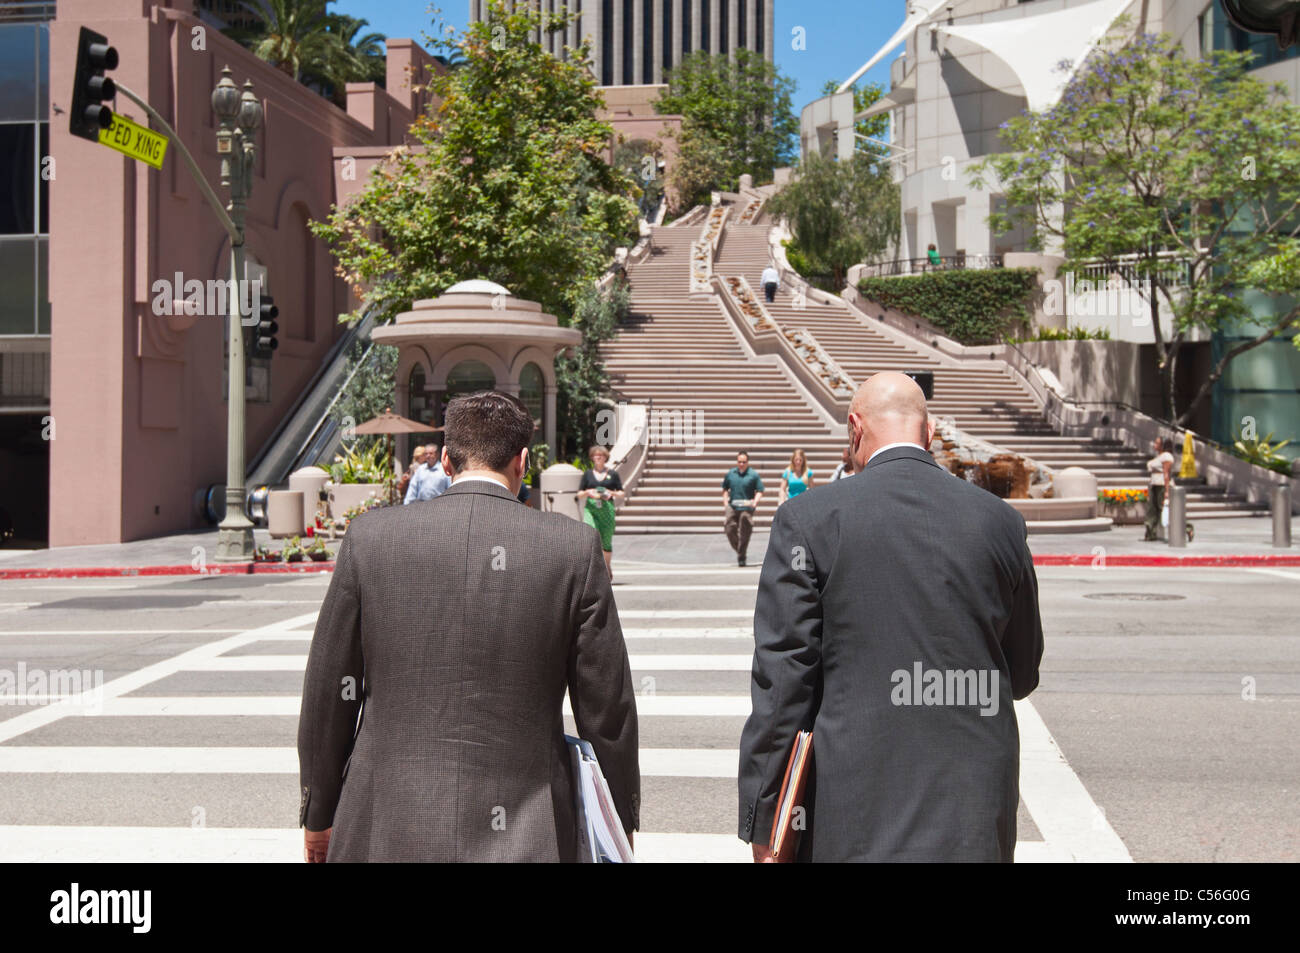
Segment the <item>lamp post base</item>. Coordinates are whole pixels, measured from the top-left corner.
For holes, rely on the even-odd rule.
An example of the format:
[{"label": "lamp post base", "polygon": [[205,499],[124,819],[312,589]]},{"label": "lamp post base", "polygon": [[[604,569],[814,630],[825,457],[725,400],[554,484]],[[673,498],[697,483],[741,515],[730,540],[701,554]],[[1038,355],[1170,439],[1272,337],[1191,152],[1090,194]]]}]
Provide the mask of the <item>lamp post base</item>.
[{"label": "lamp post base", "polygon": [[225,516],[218,525],[219,531],[215,561],[220,562],[239,562],[250,561],[255,557],[254,525],[246,516],[243,509],[243,491],[241,487],[227,490]]},{"label": "lamp post base", "polygon": [[254,557],[255,547],[253,525],[245,519],[241,525],[228,525],[224,522],[220,525],[215,558],[216,562],[242,562],[251,561]]}]

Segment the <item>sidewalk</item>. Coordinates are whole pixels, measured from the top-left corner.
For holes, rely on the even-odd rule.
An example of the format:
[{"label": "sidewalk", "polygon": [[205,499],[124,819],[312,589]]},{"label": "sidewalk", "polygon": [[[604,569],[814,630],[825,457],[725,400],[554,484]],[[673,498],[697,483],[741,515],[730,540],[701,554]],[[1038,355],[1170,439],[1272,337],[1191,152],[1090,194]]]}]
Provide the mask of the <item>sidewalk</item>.
[{"label": "sidewalk", "polygon": [[[1116,527],[1106,532],[1029,536],[1029,544],[1037,565],[1092,565],[1102,559],[1110,566],[1300,566],[1300,546],[1277,550],[1271,546],[1271,520],[1265,517],[1196,521],[1196,541],[1178,550],[1163,542],[1142,542],[1143,526]],[[126,543],[21,551],[0,549],[0,579],[150,575],[238,574],[330,571],[333,562],[216,564],[217,531],[213,529]],[[735,557],[720,529],[716,534],[616,534],[614,549],[615,567],[694,565],[735,566]],[[749,544],[749,566],[760,566],[768,543],[767,533],[755,533]],[[264,529],[256,529],[256,545],[280,548]]]}]

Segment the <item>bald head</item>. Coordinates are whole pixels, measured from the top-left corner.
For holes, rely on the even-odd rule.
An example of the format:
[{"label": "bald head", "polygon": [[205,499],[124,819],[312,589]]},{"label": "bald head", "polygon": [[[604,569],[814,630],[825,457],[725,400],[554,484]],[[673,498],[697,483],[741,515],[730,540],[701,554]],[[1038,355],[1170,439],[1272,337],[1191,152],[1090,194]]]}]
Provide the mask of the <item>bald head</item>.
[{"label": "bald head", "polygon": [[913,443],[928,448],[934,432],[924,394],[920,386],[906,375],[890,371],[876,374],[860,385],[850,405],[849,424],[855,466],[860,470],[876,450],[891,443]]}]

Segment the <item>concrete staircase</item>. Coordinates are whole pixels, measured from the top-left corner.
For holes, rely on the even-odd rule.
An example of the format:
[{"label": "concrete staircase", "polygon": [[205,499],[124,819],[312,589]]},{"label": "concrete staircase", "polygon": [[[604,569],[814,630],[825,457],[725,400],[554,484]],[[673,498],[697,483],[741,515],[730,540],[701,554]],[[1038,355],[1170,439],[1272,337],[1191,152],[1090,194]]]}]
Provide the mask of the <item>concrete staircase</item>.
[{"label": "concrete staircase", "polygon": [[[620,532],[720,532],[724,514],[719,483],[743,447],[769,489],[756,519],[756,528],[768,526],[782,472],[793,449],[802,446],[818,479],[829,477],[847,440],[843,429],[825,417],[774,357],[749,355],[715,298],[689,298],[688,255],[699,226],[654,228],[652,254],[629,268],[633,313],[616,338],[601,348],[614,386],[628,400],[653,403],[654,410],[703,414],[701,434],[676,443],[652,440],[642,482],[619,514]],[[1025,383],[1000,361],[985,367],[951,367],[926,348],[863,322],[842,302],[825,303],[809,298],[799,308],[787,287],[767,309],[782,328],[806,328],[857,383],[882,370],[929,370],[935,374],[935,395],[930,407],[936,415],[952,417],[960,428],[991,443],[1031,457],[1054,469],[1080,465],[1097,475],[1100,488],[1144,488],[1146,452],[1113,442],[1058,435],[1043,419]],[[719,276],[744,276],[760,294],[759,277],[768,260],[768,225],[761,214],[754,225],[727,224],[713,267]],[[1263,514],[1264,510],[1217,488],[1188,488],[1188,514],[1195,519]]]},{"label": "concrete staircase", "polygon": [[721,532],[725,516],[720,483],[743,448],[768,489],[755,521],[756,528],[768,527],[779,487],[779,477],[795,447],[803,448],[816,475],[825,478],[838,463],[845,436],[797,387],[786,370],[773,358],[748,356],[715,297],[688,297],[688,248],[699,232],[697,227],[655,228],[652,253],[645,261],[629,266],[632,314],[618,335],[600,349],[613,385],[621,396],[638,403],[652,402],[653,421],[659,429],[658,439],[651,439],[641,482],[619,513],[618,532]]}]

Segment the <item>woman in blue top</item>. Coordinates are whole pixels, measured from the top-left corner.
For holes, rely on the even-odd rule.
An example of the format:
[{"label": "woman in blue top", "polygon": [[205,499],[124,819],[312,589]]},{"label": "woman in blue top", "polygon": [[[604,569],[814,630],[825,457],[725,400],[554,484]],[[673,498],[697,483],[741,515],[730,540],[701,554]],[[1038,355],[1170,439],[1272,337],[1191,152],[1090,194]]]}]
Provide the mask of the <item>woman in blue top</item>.
[{"label": "woman in blue top", "polygon": [[783,499],[789,499],[794,498],[814,486],[814,474],[808,467],[804,450],[796,449],[792,455],[787,469],[783,471],[781,476],[783,483]]}]

